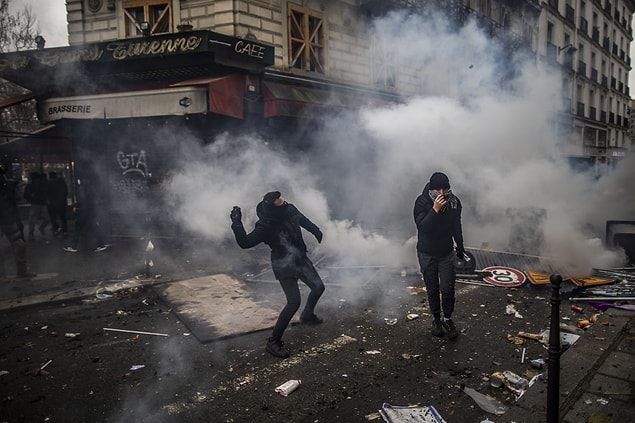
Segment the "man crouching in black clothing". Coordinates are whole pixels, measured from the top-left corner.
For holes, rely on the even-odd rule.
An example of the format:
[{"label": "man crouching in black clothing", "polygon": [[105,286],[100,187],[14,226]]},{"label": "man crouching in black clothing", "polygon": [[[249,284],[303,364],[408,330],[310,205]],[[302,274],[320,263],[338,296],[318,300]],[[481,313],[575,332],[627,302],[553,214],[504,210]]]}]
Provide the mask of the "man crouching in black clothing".
[{"label": "man crouching in black clothing", "polygon": [[271,248],[271,262],[274,275],[280,283],[286,297],[287,303],[280,313],[266,346],[266,351],[279,358],[286,358],[290,355],[282,340],[283,334],[292,318],[301,305],[301,300],[298,279],[302,280],[311,290],[300,318],[302,323],[314,325],[322,323],[322,319],[315,315],[314,309],[325,288],[320,277],[306,253],[307,249],[302,236],[301,227],[313,234],[320,244],[322,239],[322,233],[318,227],[307,218],[292,204],[287,203],[278,190],[266,194],[256,208],[258,220],[253,231],[247,234],[242,223],[242,213],[240,207],[234,206],[230,214],[231,226],[238,244],[243,249],[251,248],[263,242]]}]

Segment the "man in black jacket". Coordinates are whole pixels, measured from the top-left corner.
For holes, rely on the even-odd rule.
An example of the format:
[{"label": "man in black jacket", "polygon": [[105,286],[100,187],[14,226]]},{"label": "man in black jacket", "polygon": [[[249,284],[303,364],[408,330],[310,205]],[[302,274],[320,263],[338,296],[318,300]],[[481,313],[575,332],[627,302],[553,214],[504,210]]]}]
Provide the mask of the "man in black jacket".
[{"label": "man in black jacket", "polygon": [[10,243],[13,251],[17,269],[17,276],[20,278],[28,278],[36,275],[27,271],[27,257],[25,243],[18,223],[20,222],[18,209],[16,204],[17,198],[17,182],[6,178],[4,165],[0,164],[0,236],[6,237]]},{"label": "man in black jacket", "polygon": [[301,227],[313,234],[320,244],[323,235],[318,227],[307,218],[293,205],[286,202],[279,191],[266,193],[256,208],[258,220],[253,231],[247,234],[242,223],[242,213],[240,207],[236,206],[230,212],[231,226],[238,244],[243,249],[251,248],[262,242],[271,248],[271,262],[274,275],[279,282],[285,294],[287,303],[280,313],[266,346],[266,351],[279,358],[288,358],[289,354],[282,340],[283,334],[292,318],[302,303],[297,279],[302,280],[311,290],[300,318],[302,323],[313,325],[322,323],[322,319],[315,315],[314,309],[325,288],[323,282],[306,253],[307,249],[302,236]]},{"label": "man in black jacket", "polygon": [[[445,332],[451,340],[458,336],[457,328],[451,318],[454,310],[455,300],[455,270],[454,266],[455,258],[466,259],[463,241],[461,217],[462,206],[460,200],[451,191],[448,177],[440,172],[435,172],[424,188],[422,194],[417,197],[414,207],[414,219],[418,230],[417,255],[426,288],[430,310],[433,316],[432,335],[437,336],[443,336]],[[456,242],[456,256],[453,248]],[[440,319],[443,312],[443,320]]]}]

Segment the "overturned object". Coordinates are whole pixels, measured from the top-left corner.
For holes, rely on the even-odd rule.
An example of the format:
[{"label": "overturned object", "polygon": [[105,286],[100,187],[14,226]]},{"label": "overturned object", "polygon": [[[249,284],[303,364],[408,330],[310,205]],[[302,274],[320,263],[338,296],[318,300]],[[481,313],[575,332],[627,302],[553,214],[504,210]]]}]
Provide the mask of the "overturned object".
[{"label": "overturned object", "polygon": [[379,412],[386,423],[406,423],[410,422],[433,423],[446,423],[433,406],[416,407],[406,406],[393,406],[385,402]]}]

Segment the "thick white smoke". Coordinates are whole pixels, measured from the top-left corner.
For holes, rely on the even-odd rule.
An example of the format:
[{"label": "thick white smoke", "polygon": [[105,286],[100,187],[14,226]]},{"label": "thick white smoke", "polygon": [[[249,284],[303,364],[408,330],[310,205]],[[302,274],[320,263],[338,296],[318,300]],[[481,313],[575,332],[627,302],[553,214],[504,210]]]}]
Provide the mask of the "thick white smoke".
[{"label": "thick white smoke", "polygon": [[525,63],[515,62],[514,79],[499,59],[511,59],[471,24],[456,33],[446,31],[439,18],[432,23],[394,14],[376,25],[379,36],[393,48],[396,64],[420,66],[425,95],[409,98],[405,103],[381,108],[364,108],[357,113],[342,114],[327,121],[319,133],[313,133],[313,146],[302,154],[293,151],[292,141],[278,140],[270,145],[258,138],[223,136],[206,148],[198,147],[191,155],[186,168],[172,179],[171,188],[181,219],[199,233],[215,241],[231,238],[228,214],[234,204],[242,207],[247,231],[255,221],[254,207],[265,192],[277,189],[321,228],[325,235],[321,251],[350,264],[402,265],[415,263],[412,206],[433,171],[444,171],[464,205],[463,222],[466,246],[478,247],[485,243],[496,250],[507,250],[512,237],[509,210],[540,209],[545,210],[543,254],[573,271],[588,272],[591,268],[622,265],[622,254],[606,250],[602,243],[605,220],[634,218],[635,196],[628,194],[628,183],[634,175],[631,157],[601,181],[571,171],[560,149],[567,141],[558,137],[550,124],[560,100],[560,76],[546,73],[531,60]]}]

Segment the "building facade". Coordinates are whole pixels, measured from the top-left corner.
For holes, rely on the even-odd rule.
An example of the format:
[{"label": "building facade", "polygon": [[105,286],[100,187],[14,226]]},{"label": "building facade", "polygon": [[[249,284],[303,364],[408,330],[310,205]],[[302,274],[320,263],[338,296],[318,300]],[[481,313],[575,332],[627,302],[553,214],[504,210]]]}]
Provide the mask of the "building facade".
[{"label": "building facade", "polygon": [[635,8],[635,2],[628,0],[543,0],[536,49],[541,64],[559,66],[562,70],[562,89],[564,96],[559,120],[566,143],[564,149],[574,163],[593,168],[599,175],[618,163],[633,145],[629,133],[629,105],[630,101],[629,74],[631,68],[630,45],[633,39],[632,18]]},{"label": "building facade", "polygon": [[[429,17],[441,12],[456,27],[474,21],[490,38],[511,53],[521,51],[535,58],[538,64],[562,71],[564,100],[555,120],[566,142],[565,150],[575,164],[597,168],[617,162],[629,149],[628,124],[631,18],[635,10],[634,0],[191,0],[66,0],[70,47],[43,49],[0,55],[0,76],[30,90],[38,103],[39,119],[72,140],[73,179],[98,180],[109,209],[116,202],[121,214],[144,209],[138,202],[154,201],[169,173],[175,147],[164,135],[177,127],[209,144],[218,133],[250,131],[269,139],[284,133],[304,143],[311,125],[344,109],[403,101],[406,97],[430,95],[431,86],[425,79],[425,60],[401,59],[389,41],[373,30],[374,19],[398,9]],[[152,219],[139,215],[130,226]],[[114,210],[112,222],[121,222]],[[514,69],[501,71],[502,78]]]}]

